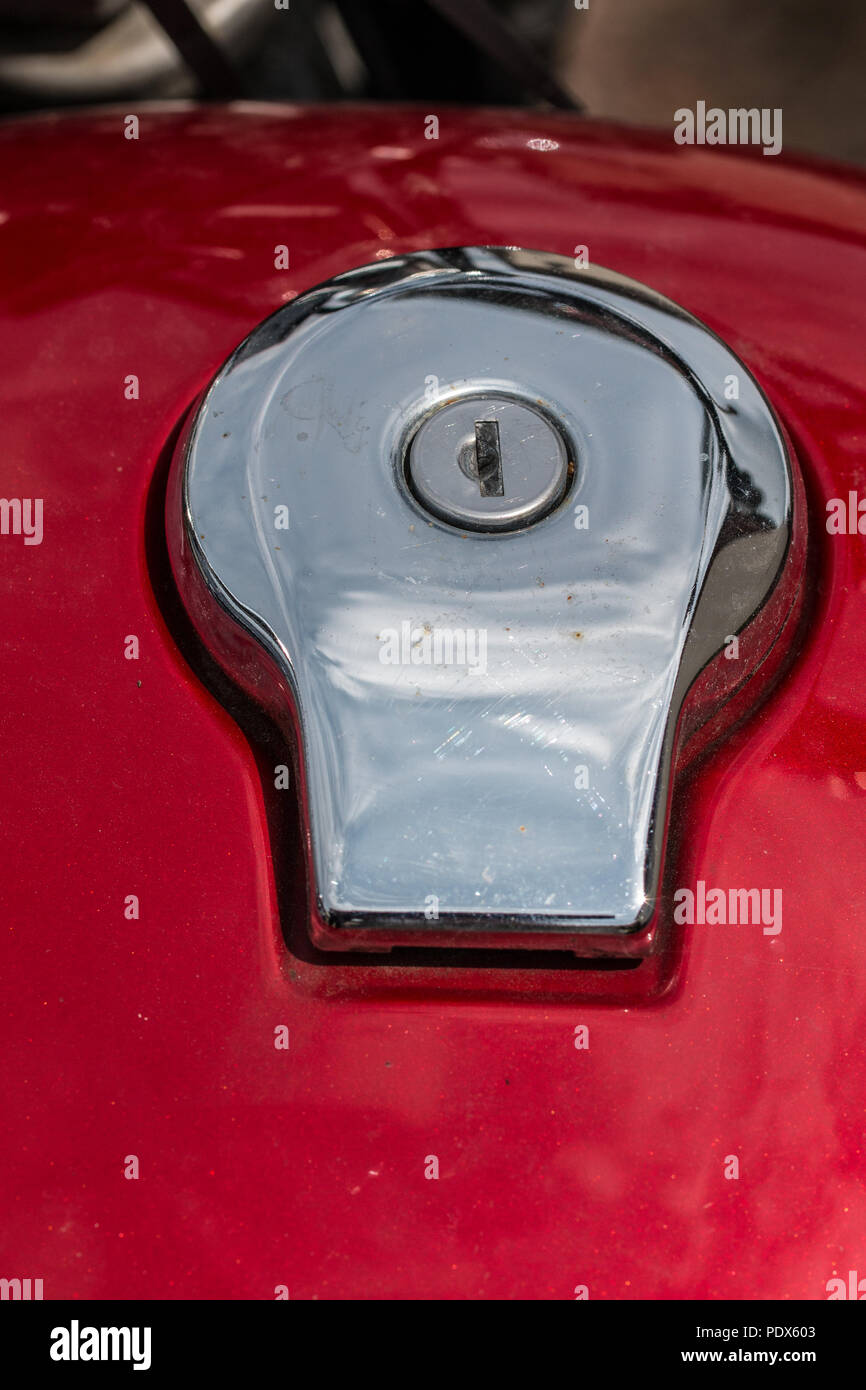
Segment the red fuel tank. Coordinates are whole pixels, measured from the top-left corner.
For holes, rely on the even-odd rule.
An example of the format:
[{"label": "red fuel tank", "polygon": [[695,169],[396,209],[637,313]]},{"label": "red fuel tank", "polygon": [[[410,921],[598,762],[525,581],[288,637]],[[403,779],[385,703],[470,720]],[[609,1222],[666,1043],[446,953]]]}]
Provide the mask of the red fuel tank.
[{"label": "red fuel tank", "polygon": [[[142,106],[134,140],[123,109],[9,122],[0,129],[0,402],[3,424],[2,522],[3,1022],[6,1121],[0,1175],[6,1200],[0,1276],[43,1279],[45,1298],[824,1299],[865,1262],[866,972],[860,859],[866,835],[866,483],[866,356],[866,180],[842,166],[674,144],[671,138],[529,113],[446,112],[432,141],[421,109]],[[769,696],[696,763],[675,806],[665,948],[635,962],[527,951],[321,952],[309,941],[305,833],[292,788],[277,786],[284,745],[263,710],[227,682],[178,598],[163,517],[170,463],[191,408],[223,361],[264,318],[313,286],[363,264],[451,246],[525,247],[580,258],[645,283],[706,323],[744,362],[766,394],[800,462],[809,522],[805,593],[795,645]],[[772,909],[739,921],[726,905],[758,889]]]}]

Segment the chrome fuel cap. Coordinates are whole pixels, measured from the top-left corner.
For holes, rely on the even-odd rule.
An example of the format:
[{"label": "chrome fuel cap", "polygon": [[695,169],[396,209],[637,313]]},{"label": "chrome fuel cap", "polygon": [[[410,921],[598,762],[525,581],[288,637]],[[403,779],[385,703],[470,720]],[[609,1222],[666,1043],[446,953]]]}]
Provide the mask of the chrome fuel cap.
[{"label": "chrome fuel cap", "polygon": [[688,752],[743,714],[780,663],[795,627],[804,553],[804,512],[798,470],[767,401],[741,361],[699,321],[645,287],[606,270],[578,271],[560,255],[473,247],[416,253],[352,270],[303,294],[259,326],[221,368],[193,415],[172,465],[167,514],[169,545],[180,594],[206,645],[233,680],[267,708],[297,748],[298,786],[306,832],[311,933],[318,945],[340,949],[412,944],[559,946],[590,954],[646,952],[658,926],[669,819]]}]

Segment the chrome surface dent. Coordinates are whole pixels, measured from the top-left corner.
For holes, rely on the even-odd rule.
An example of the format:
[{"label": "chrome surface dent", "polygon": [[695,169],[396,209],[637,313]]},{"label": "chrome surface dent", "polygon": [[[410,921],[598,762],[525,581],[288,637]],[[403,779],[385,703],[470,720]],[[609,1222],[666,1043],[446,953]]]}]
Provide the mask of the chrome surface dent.
[{"label": "chrome surface dent", "polygon": [[[631,933],[649,920],[658,890],[674,733],[684,696],[702,668],[759,615],[783,568],[792,527],[792,478],[783,442],[766,401],[742,363],[705,327],[651,290],[605,270],[578,271],[557,255],[509,249],[466,248],[418,253],[353,270],[301,296],[258,327],[218,373],[196,416],[183,457],[184,524],[200,576],[223,609],[275,659],[293,689],[302,736],[317,909],[331,926],[394,926],[421,937],[449,925],[472,930]],[[421,423],[449,401],[476,394],[524,400],[557,425],[578,463],[564,502],[521,531],[468,533],[431,516],[415,498],[405,478],[406,450]],[[289,529],[276,529],[278,507],[289,508]]]}]

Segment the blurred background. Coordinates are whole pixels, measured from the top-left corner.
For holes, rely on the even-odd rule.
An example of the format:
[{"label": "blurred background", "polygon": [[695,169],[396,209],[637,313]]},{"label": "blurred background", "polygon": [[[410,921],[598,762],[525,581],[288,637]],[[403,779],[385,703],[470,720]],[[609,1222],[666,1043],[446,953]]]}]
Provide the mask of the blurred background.
[{"label": "blurred background", "polygon": [[785,147],[850,161],[866,162],[864,75],[866,71],[866,3],[862,0],[588,0],[0,0],[0,113],[129,100],[180,98],[320,101],[389,100],[487,105],[550,105],[597,117],[672,130],[674,110],[704,100],[709,107],[783,107]]}]

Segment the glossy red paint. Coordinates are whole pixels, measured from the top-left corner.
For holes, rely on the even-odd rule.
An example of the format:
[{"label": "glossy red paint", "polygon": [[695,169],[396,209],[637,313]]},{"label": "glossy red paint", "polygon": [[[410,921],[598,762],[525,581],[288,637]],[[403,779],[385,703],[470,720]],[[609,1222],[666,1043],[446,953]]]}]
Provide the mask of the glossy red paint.
[{"label": "glossy red paint", "polygon": [[[636,134],[526,113],[441,113],[440,140],[426,142],[420,109],[142,108],[140,140],[124,140],[122,111],[38,119],[0,128],[0,345],[4,496],[44,498],[44,543],[2,535],[3,1027],[5,1136],[0,1161],[5,1207],[0,1275],[44,1278],[46,1297],[269,1298],[284,1284],[294,1298],[571,1298],[585,1284],[591,1298],[822,1298],[833,1274],[866,1267],[866,937],[866,686],[866,539],[825,533],[825,500],[866,490],[866,373],[861,319],[866,281],[866,182],[851,171],[716,149],[677,148],[669,135]],[[785,924],[777,937],[753,927],[685,927],[681,945],[633,971],[325,962],[300,945],[299,851],[268,786],[268,763],[191,671],[161,552],[159,514],[170,444],[191,401],[236,342],[282,301],[345,268],[409,249],[478,242],[589,252],[592,260],[649,283],[711,324],[744,359],[764,386],[799,449],[811,505],[811,603],[796,665],[766,705],[699,770],[677,813],[676,883],[783,888]],[[273,269],[278,244],[290,247],[291,270]],[[425,1157],[439,1156],[440,1180],[424,1180]],[[123,659],[128,634],[140,638],[140,660]],[[290,1050],[274,1049],[277,1025],[290,1027]],[[725,1180],[726,1155],[739,1156],[740,1180]],[[140,378],[140,400],[124,399],[126,376]],[[124,918],[127,895],[140,896],[140,919]],[[139,1181],[123,1178],[130,1154],[141,1160]],[[579,1024],[589,1026],[589,1050],[573,1046]]]}]

